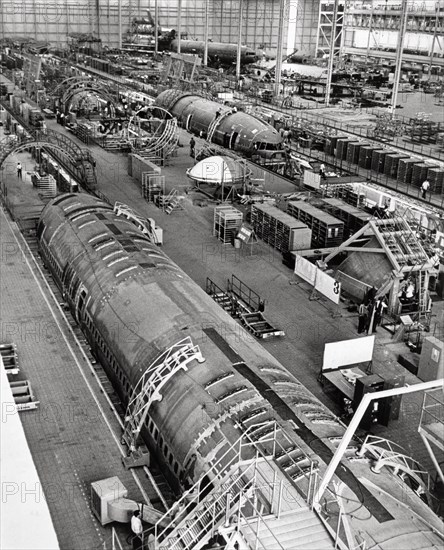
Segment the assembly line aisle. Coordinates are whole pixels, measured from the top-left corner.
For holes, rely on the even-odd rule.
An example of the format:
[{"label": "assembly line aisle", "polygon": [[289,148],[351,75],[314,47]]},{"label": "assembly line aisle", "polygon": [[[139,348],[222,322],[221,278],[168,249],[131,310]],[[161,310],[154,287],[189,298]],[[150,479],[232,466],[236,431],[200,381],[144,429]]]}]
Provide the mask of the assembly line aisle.
[{"label": "assembly line aisle", "polygon": [[[130,498],[141,501],[142,497],[132,474],[123,468],[121,460],[124,450],[119,441],[121,431],[117,420],[100,390],[96,380],[72,333],[68,331],[61,310],[57,308],[29,253],[23,254],[20,248],[23,242],[17,227],[0,207],[0,234],[2,255],[0,265],[0,309],[2,321],[0,343],[16,343],[20,372],[16,378],[29,380],[36,398],[40,403],[37,409],[21,412],[20,417],[41,483],[34,487],[21,487],[23,499],[39,499],[46,498],[60,547],[64,549],[92,550],[102,548],[110,543],[110,530],[101,526],[93,515],[90,506],[90,483],[104,478],[118,476],[128,490]],[[123,541],[131,532],[126,524],[118,528]],[[24,511],[20,512],[23,529],[27,529],[28,519]],[[14,175],[9,177],[9,184],[15,186],[21,185]]]},{"label": "assembly line aisle", "polygon": [[[325,304],[309,301],[310,291],[307,285],[290,285],[291,271],[281,264],[281,254],[263,243],[239,249],[221,243],[212,235],[213,205],[202,207],[194,205],[192,199],[203,196],[184,192],[192,183],[185,176],[186,169],[192,166],[188,146],[190,135],[181,129],[180,140],[184,146],[178,149],[178,156],[171,159],[161,173],[165,175],[167,192],[174,187],[184,194],[184,210],[168,215],[153,205],[142,200],[139,184],[127,174],[127,155],[108,152],[96,146],[91,149],[97,162],[98,188],[112,201],[122,201],[144,216],[154,218],[159,226],[164,229],[164,251],[189,275],[204,289],[207,276],[222,288],[233,273],[267,300],[266,315],[272,323],[285,331],[286,338],[267,341],[263,344],[277,359],[319,398],[337,414],[342,412],[340,405],[324,393],[317,380],[322,362],[324,343],[357,337],[357,316],[342,309],[343,317],[334,318]],[[374,432],[397,442],[405,447],[406,451],[434,471],[428,454],[417,431],[421,406],[421,395],[413,394],[404,398],[399,421],[392,422],[388,428],[375,427]],[[381,328],[377,334],[375,351],[374,370],[387,377],[397,372],[405,375],[406,383],[413,384],[420,381],[396,362],[399,345],[392,345],[388,333]],[[239,337],[253,338],[243,331],[239,331]],[[221,334],[227,327],[220,327]]]}]

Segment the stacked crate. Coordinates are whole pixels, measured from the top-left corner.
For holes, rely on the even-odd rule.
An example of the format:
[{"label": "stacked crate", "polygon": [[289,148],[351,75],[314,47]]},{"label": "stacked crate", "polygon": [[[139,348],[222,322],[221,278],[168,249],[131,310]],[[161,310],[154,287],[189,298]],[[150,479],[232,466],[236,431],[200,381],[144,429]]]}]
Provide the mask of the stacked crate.
[{"label": "stacked crate", "polygon": [[359,153],[359,166],[362,168],[367,169],[371,169],[372,167],[372,160],[373,152],[378,149],[376,146],[372,146],[364,145],[365,146],[361,146]]},{"label": "stacked crate", "polygon": [[411,182],[415,187],[421,187],[422,183],[428,178],[428,170],[434,166],[424,163],[416,163],[413,167]]},{"label": "stacked crate", "polygon": [[91,138],[93,137],[94,133],[94,126],[90,124],[83,122],[79,122],[76,128],[76,135],[80,140],[86,144],[89,144]]},{"label": "stacked crate", "polygon": [[377,149],[373,151],[372,158],[371,169],[376,172],[380,173],[384,173],[384,168],[385,158],[387,154],[392,153],[392,151],[384,149]]},{"label": "stacked crate", "polygon": [[335,198],[327,198],[322,200],[324,209],[332,215],[344,222],[344,230],[346,234],[353,234],[367,224],[371,216],[371,215],[356,207],[346,203],[343,200]]},{"label": "stacked crate", "polygon": [[325,148],[325,153],[334,157],[338,139],[340,139],[340,136],[328,136],[326,141]]},{"label": "stacked crate", "polygon": [[347,138],[338,138],[336,145],[336,158],[339,160],[346,160],[347,156],[347,149],[348,143],[351,141]]},{"label": "stacked crate", "polygon": [[397,181],[408,184],[411,183],[413,170],[413,166],[419,162],[415,159],[407,158],[403,158],[399,160],[398,168]]},{"label": "stacked crate", "polygon": [[306,224],[312,230],[312,235],[311,244],[312,248],[328,248],[341,245],[343,239],[344,223],[330,214],[319,209],[303,201],[289,201],[287,208],[287,213]]},{"label": "stacked crate", "polygon": [[444,169],[440,168],[434,168],[436,167],[428,169],[428,178],[430,185],[430,189],[433,193],[444,194]]},{"label": "stacked crate", "polygon": [[363,195],[359,195],[350,184],[339,188],[337,193],[337,197],[341,199],[348,204],[353,205],[351,206],[359,207],[360,201],[361,203],[363,199]]},{"label": "stacked crate", "polygon": [[397,178],[399,161],[402,159],[408,158],[408,154],[396,153],[386,154],[385,158],[384,169],[384,174],[388,177],[396,179]]},{"label": "stacked crate", "polygon": [[283,253],[294,250],[302,250],[309,249],[311,244],[311,232],[307,225],[297,220],[274,206],[266,204],[253,204],[251,212],[251,223],[258,237],[276,249]]},{"label": "stacked crate", "polygon": [[366,146],[368,146],[368,144],[356,141],[354,142],[350,142],[347,147],[347,162],[351,164],[358,164],[359,160],[359,156],[361,147]]}]

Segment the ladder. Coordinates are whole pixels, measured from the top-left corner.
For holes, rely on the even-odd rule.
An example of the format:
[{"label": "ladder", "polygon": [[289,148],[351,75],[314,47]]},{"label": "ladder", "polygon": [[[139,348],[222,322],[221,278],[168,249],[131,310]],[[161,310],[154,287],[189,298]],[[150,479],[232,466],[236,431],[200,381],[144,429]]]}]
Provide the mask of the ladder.
[{"label": "ladder", "polygon": [[207,141],[210,142],[212,141],[214,134],[220,122],[225,118],[233,112],[230,110],[228,110],[223,113],[222,113],[212,121],[209,127],[207,135]]}]

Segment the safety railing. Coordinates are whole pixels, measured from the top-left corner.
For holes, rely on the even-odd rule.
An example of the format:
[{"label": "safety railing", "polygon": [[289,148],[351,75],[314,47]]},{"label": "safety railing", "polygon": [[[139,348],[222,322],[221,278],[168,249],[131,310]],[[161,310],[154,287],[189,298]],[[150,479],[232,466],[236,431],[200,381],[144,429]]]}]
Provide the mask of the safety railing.
[{"label": "safety railing", "polygon": [[375,473],[379,473],[384,466],[391,468],[395,474],[402,472],[416,482],[418,486],[417,490],[418,494],[425,493],[430,503],[432,498],[431,495],[432,484],[429,472],[411,457],[403,453],[403,449],[398,445],[390,440],[369,434],[366,437],[360,449],[357,453],[358,456],[363,457],[368,453],[376,460],[372,468]]},{"label": "safety railing", "polygon": [[[425,427],[430,424],[434,424],[441,425],[441,431],[443,441],[444,439],[444,399],[442,389],[438,390],[428,391],[424,393],[421,414],[419,426],[421,427]],[[440,433],[439,428],[436,433]]]},{"label": "safety railing", "polygon": [[236,295],[236,297],[243,301],[253,311],[258,311],[262,303],[260,296],[247,285],[234,275],[232,275],[231,280],[232,281],[228,281],[228,287],[231,292]]},{"label": "safety railing", "polygon": [[[274,420],[273,429],[269,431],[256,442],[251,434],[263,426],[268,426],[268,422],[251,425],[245,432],[234,444],[230,445],[213,464],[206,476],[220,481],[216,488],[208,496],[201,489],[201,480],[194,484],[156,524],[154,533],[156,541],[161,541],[171,536],[172,529],[176,533],[186,525],[187,533],[192,528],[194,537],[207,535],[218,524],[222,521],[227,509],[227,494],[231,494],[232,502],[238,502],[239,497],[250,490],[265,506],[268,502],[268,513],[280,514],[282,494],[278,492],[279,484],[275,482],[270,483],[265,477],[262,486],[258,481],[261,474],[258,470],[258,461],[272,463],[274,468],[280,469],[273,459],[280,454],[289,452],[276,438],[283,432]],[[289,456],[298,472],[297,479],[294,484],[300,488],[301,482],[305,481],[304,493],[311,502],[315,489],[315,477],[317,470],[315,462],[301,451],[310,465],[308,468],[303,468]],[[271,491],[271,498],[267,499],[263,491],[264,487]],[[174,512],[180,517],[180,521],[170,519]],[[167,528],[162,527],[163,521],[170,521]],[[238,480],[243,479],[243,485],[239,485]],[[234,478],[237,470],[240,476]],[[182,532],[181,537],[186,535]]]}]

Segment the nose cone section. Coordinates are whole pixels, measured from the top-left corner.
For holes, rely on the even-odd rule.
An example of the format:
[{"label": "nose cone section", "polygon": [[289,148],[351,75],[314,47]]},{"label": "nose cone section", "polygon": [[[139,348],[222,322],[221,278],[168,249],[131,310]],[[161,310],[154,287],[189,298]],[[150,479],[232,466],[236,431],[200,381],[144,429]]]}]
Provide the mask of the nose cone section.
[{"label": "nose cone section", "polygon": [[254,63],[258,61],[259,60],[259,56],[257,55],[256,51],[252,49],[247,47],[246,51],[245,52],[245,61],[248,63]]}]

